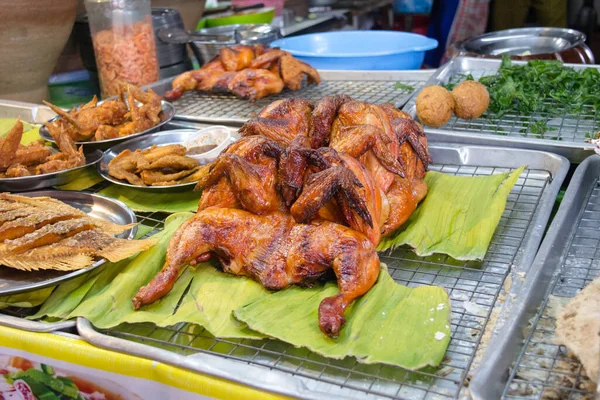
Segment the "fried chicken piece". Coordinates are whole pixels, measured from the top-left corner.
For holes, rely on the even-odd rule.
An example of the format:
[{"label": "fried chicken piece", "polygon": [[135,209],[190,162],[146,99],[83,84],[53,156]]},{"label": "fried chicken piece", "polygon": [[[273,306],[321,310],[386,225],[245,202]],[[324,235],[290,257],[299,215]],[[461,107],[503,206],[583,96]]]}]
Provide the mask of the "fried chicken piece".
[{"label": "fried chicken piece", "polygon": [[50,148],[39,143],[34,142],[26,146],[21,146],[17,149],[16,156],[15,161],[14,159],[15,164],[19,164],[26,167],[45,162],[51,154]]},{"label": "fried chicken piece", "polygon": [[35,167],[35,174],[45,174],[83,166],[86,161],[82,146],[80,146],[78,150],[70,136],[61,129],[60,132],[50,131],[51,134],[61,152],[48,157],[48,161]]},{"label": "fried chicken piece", "polygon": [[311,114],[313,110],[313,105],[305,99],[292,98],[290,99],[279,100],[272,103],[259,112],[258,117],[247,122],[240,128],[239,133],[243,136],[258,135],[262,135],[276,141],[284,146],[289,145],[296,136],[308,136],[312,129],[312,121]]},{"label": "fried chicken piece", "polygon": [[288,53],[281,57],[279,65],[279,74],[282,78],[286,87],[294,91],[301,89],[304,75],[307,75],[307,84],[319,84],[321,80],[317,71],[309,65],[301,61],[296,59]]},{"label": "fried chicken piece", "polygon": [[22,138],[23,130],[23,125],[19,117],[16,123],[11,129],[0,145],[0,172],[4,172],[15,162],[17,150],[19,147]]},{"label": "fried chicken piece", "polygon": [[376,251],[364,235],[341,225],[325,221],[309,225],[297,224],[288,213],[279,212],[257,215],[241,210],[211,207],[198,213],[183,224],[176,232],[169,245],[164,268],[150,283],[142,287],[133,299],[134,308],[138,309],[161,298],[171,290],[182,268],[186,265],[215,256],[219,259],[224,271],[236,275],[247,276],[259,282],[267,289],[280,290],[294,284],[312,282],[323,275],[332,268],[338,279],[339,295],[323,299],[319,307],[319,327],[327,336],[336,337],[345,322],[344,311],[351,302],[368,291],[375,283],[380,267]]},{"label": "fried chicken piece", "polygon": [[157,146],[155,145],[148,149],[141,151],[144,158],[148,163],[152,163],[164,157],[171,156],[183,156],[186,154],[187,150],[185,146],[178,144],[171,144],[173,145]]},{"label": "fried chicken piece", "polygon": [[311,133],[311,144],[313,148],[318,148],[326,146],[329,144],[333,123],[341,106],[346,103],[354,100],[349,96],[342,94],[341,95],[329,96],[322,98],[317,104],[312,113],[312,119],[313,129]]},{"label": "fried chicken piece", "polygon": [[251,101],[255,101],[269,95],[281,92],[284,86],[284,83],[280,77],[270,71],[261,69],[252,69],[248,68],[236,73],[229,83],[228,88],[230,92],[242,98],[246,98]]},{"label": "fried chicken piece", "polygon": [[226,71],[239,71],[248,67],[255,57],[254,48],[251,46],[239,45],[232,48],[224,47],[220,49],[219,54],[220,60]]},{"label": "fried chicken piece", "polygon": [[30,176],[31,174],[29,170],[26,166],[19,164],[13,164],[13,165],[9,167],[4,175],[7,178],[14,178],[21,177]]},{"label": "fried chicken piece", "polygon": [[146,186],[146,184],[135,174],[136,173],[141,160],[144,166],[148,164],[141,151],[137,150],[133,152],[127,148],[108,163],[108,174],[118,179],[127,180],[131,185]]}]

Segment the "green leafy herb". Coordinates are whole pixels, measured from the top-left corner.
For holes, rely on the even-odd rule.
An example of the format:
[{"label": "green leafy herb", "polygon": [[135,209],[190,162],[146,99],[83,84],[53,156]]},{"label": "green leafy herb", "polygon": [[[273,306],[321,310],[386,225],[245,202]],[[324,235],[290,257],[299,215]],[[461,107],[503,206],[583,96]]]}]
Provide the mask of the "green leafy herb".
[{"label": "green leafy herb", "polygon": [[400,89],[413,92],[415,89],[413,86],[405,84],[401,82],[397,82],[394,86],[394,89]]},{"label": "green leafy herb", "polygon": [[[509,57],[505,56],[498,71],[495,75],[481,77],[480,82],[486,86],[490,95],[490,105],[488,109],[491,113],[501,116],[507,113],[515,113],[523,115],[528,115],[538,112],[548,113],[549,116],[561,116],[565,114],[580,114],[590,107],[597,109],[600,105],[600,72],[594,68],[588,68],[580,70],[564,66],[561,61],[531,60],[525,65],[514,65]],[[539,133],[544,126],[540,123],[536,128]]]},{"label": "green leafy herb", "polygon": [[547,120],[536,120],[535,122],[529,125],[530,132],[543,138],[546,132],[556,130],[556,128],[552,127],[548,127],[547,122]]}]

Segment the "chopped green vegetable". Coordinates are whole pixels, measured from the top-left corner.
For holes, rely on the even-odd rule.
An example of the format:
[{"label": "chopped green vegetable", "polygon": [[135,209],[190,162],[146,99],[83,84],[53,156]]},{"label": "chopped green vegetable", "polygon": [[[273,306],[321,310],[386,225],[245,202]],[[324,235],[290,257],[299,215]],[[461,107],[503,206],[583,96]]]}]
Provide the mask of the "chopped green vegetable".
[{"label": "chopped green vegetable", "polygon": [[41,364],[41,370],[50,375],[54,375],[55,373],[53,367],[45,364]]},{"label": "chopped green vegetable", "polygon": [[509,57],[505,56],[498,71],[495,75],[481,77],[480,82],[486,86],[490,95],[489,112],[501,116],[507,113],[515,113],[523,115],[529,115],[536,112],[544,112],[551,116],[561,116],[566,113],[573,114],[582,114],[588,106],[597,109],[600,105],[600,72],[594,68],[588,68],[580,70],[564,66],[561,61],[531,60],[525,65],[514,65]]},{"label": "chopped green vegetable", "polygon": [[412,86],[407,84],[401,83],[403,82],[398,82],[394,85],[394,89],[400,89],[408,91],[413,91],[416,89]]}]

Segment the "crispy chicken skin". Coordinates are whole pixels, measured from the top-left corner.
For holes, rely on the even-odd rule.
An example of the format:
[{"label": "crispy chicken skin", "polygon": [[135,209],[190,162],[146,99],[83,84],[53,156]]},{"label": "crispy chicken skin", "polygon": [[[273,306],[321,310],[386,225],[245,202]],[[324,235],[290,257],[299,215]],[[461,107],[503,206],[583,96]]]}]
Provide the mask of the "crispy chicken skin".
[{"label": "crispy chicken skin", "polygon": [[325,274],[329,269],[333,269],[338,279],[340,295],[323,299],[319,308],[319,326],[324,333],[332,337],[337,337],[344,322],[344,311],[353,300],[367,292],[376,281],[380,269],[377,253],[367,238],[360,233],[338,224],[327,221],[311,224],[297,224],[289,214],[280,212],[257,215],[243,210],[212,207],[198,213],[179,228],[169,245],[165,267],[147,286],[142,287],[133,299],[134,307],[137,309],[158,299],[170,291],[184,265],[207,259],[209,254],[217,258],[226,272],[236,275],[247,276],[259,282],[267,289],[280,290],[294,284],[311,282]]},{"label": "crispy chicken skin", "polygon": [[172,90],[166,92],[164,96],[167,100],[175,100],[182,96],[184,92],[195,90],[216,93],[231,93],[251,101],[255,101],[269,95],[281,92],[285,88],[296,91],[300,89],[305,75],[309,84],[320,84],[320,77],[317,71],[308,65],[294,58],[290,53],[277,49],[267,48],[263,45],[248,46],[240,45],[229,48],[222,48],[217,56],[204,65],[198,70],[186,72],[173,79]]}]

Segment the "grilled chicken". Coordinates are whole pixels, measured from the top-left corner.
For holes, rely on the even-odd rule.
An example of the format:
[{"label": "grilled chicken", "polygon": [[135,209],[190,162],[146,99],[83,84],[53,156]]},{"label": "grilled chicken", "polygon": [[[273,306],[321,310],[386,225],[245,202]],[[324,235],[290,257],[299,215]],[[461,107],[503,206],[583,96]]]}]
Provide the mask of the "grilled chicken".
[{"label": "grilled chicken", "polygon": [[320,84],[320,77],[317,71],[308,65],[296,59],[287,52],[277,49],[269,49],[262,45],[247,46],[242,44],[231,48],[221,48],[219,55],[200,68],[199,70],[186,72],[175,78],[171,90],[165,93],[165,99],[174,100],[180,97],[186,91],[195,90],[216,93],[228,92],[251,101],[255,101],[266,96],[281,92],[284,87],[294,90],[300,90],[305,75],[309,84]]}]

